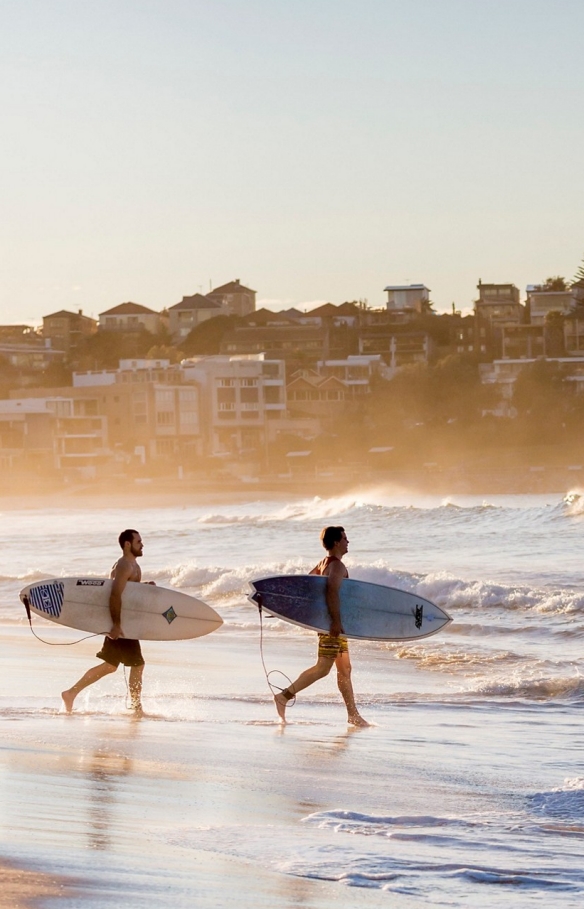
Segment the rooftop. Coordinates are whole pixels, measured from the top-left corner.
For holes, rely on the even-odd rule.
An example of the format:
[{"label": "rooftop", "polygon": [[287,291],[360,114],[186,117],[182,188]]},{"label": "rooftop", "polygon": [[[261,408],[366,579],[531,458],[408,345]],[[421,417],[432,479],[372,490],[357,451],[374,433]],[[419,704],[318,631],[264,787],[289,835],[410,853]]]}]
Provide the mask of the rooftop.
[{"label": "rooftop", "polygon": [[131,302],[125,302],[99,314],[100,316],[111,315],[149,314],[159,315],[156,312],[142,305]]},{"label": "rooftop", "polygon": [[240,283],[239,278],[226,284],[213,289],[211,292],[212,294],[225,293],[242,293],[240,292],[256,293],[256,291],[246,287]]},{"label": "rooftop", "polygon": [[169,311],[178,310],[192,310],[213,309],[217,309],[221,308],[219,304],[205,296],[199,293],[197,293],[191,296],[183,296],[182,301],[170,307],[169,306]]}]

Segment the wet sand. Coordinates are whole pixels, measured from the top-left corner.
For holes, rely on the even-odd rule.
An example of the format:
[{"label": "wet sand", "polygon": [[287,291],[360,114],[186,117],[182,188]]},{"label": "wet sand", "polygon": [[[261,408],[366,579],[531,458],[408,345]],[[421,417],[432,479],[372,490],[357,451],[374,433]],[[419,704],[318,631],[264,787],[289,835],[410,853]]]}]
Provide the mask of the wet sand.
[{"label": "wet sand", "polygon": [[4,862],[0,857],[0,909],[35,909],[47,898],[63,897],[70,895],[71,891],[66,880],[57,878],[52,875],[35,872]]},{"label": "wet sand", "polygon": [[[223,629],[206,639],[172,645],[146,644],[145,717],[137,721],[126,708],[122,670],[79,695],[71,717],[60,712],[59,691],[95,662],[95,641],[61,649],[45,647],[32,639],[24,626],[0,627],[0,706],[3,734],[0,749],[0,838],[3,854],[16,866],[5,871],[15,901],[0,903],[0,909],[39,906],[96,908],[124,905],[130,909],[224,909],[230,907],[337,909],[345,891],[336,881],[311,880],[286,872],[285,862],[298,854],[302,818],[313,810],[341,800],[325,771],[330,748],[343,760],[360,734],[347,728],[343,707],[332,680],[320,687],[317,723],[308,698],[292,717],[290,727],[280,728],[260,664],[256,634],[241,637]],[[313,643],[300,638],[283,654],[277,641],[268,645],[272,665],[278,654],[292,672],[305,664]],[[364,890],[358,894],[359,906],[385,906],[384,893]],[[261,839],[268,831],[269,848],[278,840],[278,851],[261,859]],[[260,839],[260,854],[246,855],[246,847]]]}]

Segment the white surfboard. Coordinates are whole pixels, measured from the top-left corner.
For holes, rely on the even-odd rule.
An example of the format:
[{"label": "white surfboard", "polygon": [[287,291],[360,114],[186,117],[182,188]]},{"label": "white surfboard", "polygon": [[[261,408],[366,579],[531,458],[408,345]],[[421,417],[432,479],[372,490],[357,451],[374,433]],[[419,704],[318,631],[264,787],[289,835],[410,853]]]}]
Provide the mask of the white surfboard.
[{"label": "white surfboard", "polygon": [[[223,622],[220,616],[204,602],[174,590],[143,583],[128,582],[122,596],[121,623],[125,638],[145,640],[170,640],[189,639],[205,635],[217,629]],[[109,603],[112,579],[93,578],[56,578],[34,583],[20,591],[20,599],[31,612],[56,623],[87,632],[99,634],[108,632],[112,625]]]}]

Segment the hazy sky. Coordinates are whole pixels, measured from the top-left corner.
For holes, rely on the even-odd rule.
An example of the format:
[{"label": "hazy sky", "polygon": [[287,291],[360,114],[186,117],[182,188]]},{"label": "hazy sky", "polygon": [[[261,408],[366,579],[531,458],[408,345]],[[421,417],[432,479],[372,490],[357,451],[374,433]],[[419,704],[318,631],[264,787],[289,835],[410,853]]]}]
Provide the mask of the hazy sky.
[{"label": "hazy sky", "polygon": [[64,307],[95,314],[128,299],[158,309],[236,277],[258,291],[258,300],[273,306],[367,298],[370,305],[383,305],[387,283],[426,283],[438,310],[471,303],[477,281],[512,281],[522,288],[555,273],[572,278],[584,254],[584,0],[162,0],[2,0],[0,7],[0,87],[2,122],[0,149],[1,225],[0,322],[40,321],[42,315]]}]

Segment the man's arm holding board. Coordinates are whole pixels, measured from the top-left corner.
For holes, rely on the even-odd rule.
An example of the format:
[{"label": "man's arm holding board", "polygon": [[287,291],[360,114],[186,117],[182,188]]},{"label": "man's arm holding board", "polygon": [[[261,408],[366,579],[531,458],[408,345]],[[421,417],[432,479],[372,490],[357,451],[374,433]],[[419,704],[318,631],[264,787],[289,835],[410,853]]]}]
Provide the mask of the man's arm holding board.
[{"label": "man's arm holding board", "polygon": [[330,632],[331,636],[337,637],[343,633],[340,610],[340,590],[341,584],[346,575],[345,568],[339,560],[330,563],[326,577],[327,579],[325,596],[328,610],[331,617]]},{"label": "man's arm holding board", "polygon": [[114,640],[124,636],[121,624],[122,595],[127,583],[130,579],[133,572],[133,568],[131,564],[122,558],[119,563],[115,567],[112,586],[110,594],[109,607],[113,625],[107,636]]}]

